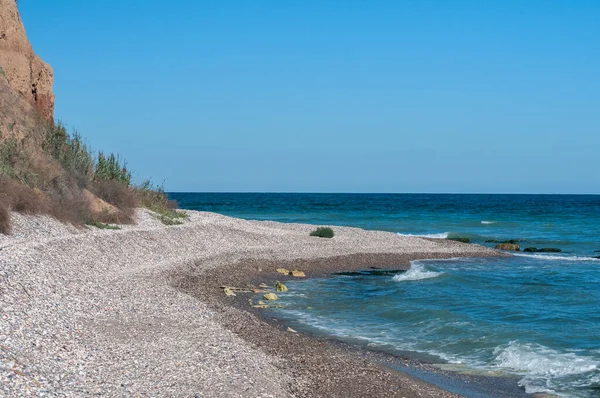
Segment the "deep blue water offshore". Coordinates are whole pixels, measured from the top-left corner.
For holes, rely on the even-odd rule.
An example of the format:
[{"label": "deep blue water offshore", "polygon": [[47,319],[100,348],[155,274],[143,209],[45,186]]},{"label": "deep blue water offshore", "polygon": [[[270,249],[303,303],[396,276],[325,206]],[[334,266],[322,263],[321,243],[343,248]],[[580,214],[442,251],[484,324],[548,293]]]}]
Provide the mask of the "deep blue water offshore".
[{"label": "deep blue water offshore", "polygon": [[393,353],[414,352],[453,370],[495,375],[510,374],[518,376],[520,385],[528,392],[550,392],[563,396],[600,397],[600,258],[600,202],[599,195],[464,195],[402,194],[239,194],[179,193],[171,195],[182,208],[215,212],[248,219],[351,226],[438,238],[469,237],[472,242],[490,246],[485,240],[521,239],[520,247],[560,248],[562,253],[540,254],[516,253],[509,258],[414,261],[409,271],[377,275],[367,272],[289,282],[289,293],[280,295],[285,308],[274,311],[274,315],[284,318],[296,328]]}]

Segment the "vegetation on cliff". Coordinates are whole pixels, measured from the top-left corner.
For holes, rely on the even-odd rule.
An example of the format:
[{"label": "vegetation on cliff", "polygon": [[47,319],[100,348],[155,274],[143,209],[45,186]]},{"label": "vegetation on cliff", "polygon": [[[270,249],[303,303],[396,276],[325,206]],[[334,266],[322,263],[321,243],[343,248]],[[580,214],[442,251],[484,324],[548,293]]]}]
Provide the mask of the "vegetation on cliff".
[{"label": "vegetation on cliff", "polygon": [[174,203],[168,200],[167,196],[161,188],[147,181],[138,186],[132,185],[132,176],[125,163],[117,155],[100,152],[96,155],[77,132],[70,135],[62,124],[41,122],[42,134],[29,134],[20,139],[14,134],[6,133],[0,126],[0,233],[10,233],[10,210],[28,214],[47,214],[63,221],[78,225],[88,224],[93,226],[118,223],[129,223],[133,221],[134,209],[138,206],[148,207],[156,213],[158,218],[166,224],[175,224],[182,215],[174,210]]}]

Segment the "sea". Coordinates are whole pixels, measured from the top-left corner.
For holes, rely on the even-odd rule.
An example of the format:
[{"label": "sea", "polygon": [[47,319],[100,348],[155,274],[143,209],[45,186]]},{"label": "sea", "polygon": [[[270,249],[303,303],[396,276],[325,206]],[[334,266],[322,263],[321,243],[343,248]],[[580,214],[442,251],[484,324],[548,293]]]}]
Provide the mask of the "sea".
[{"label": "sea", "polygon": [[[171,193],[181,208],[214,212],[246,219],[356,227],[438,239],[467,238],[473,243],[492,247],[502,241],[518,241],[521,251],[511,252],[509,257],[414,261],[407,272],[393,269],[334,274],[328,277],[289,281],[289,293],[280,294],[282,309],[272,310],[272,315],[283,319],[295,329],[388,353],[421,357],[445,370],[502,377],[509,374],[526,393],[546,393],[569,397],[600,397],[600,195],[394,194],[223,193]],[[523,252],[528,247],[561,249],[555,253]]]}]

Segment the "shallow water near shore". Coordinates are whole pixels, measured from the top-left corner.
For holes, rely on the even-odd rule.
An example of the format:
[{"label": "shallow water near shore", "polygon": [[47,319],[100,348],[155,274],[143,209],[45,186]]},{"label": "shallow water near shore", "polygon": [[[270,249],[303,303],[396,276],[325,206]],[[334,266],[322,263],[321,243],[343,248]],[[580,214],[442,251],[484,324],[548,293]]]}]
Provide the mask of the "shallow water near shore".
[{"label": "shallow water near shore", "polygon": [[415,357],[439,363],[442,368],[460,372],[485,374],[490,376],[515,375],[518,383],[529,393],[544,392],[577,397],[592,397],[600,395],[600,285],[600,229],[600,196],[522,195],[402,195],[314,194],[173,194],[184,208],[217,212],[242,218],[335,225],[346,225],[435,238],[466,237],[475,243],[492,246],[496,243],[484,241],[517,239],[522,247],[552,247],[562,249],[560,253],[516,253],[510,257],[421,261],[414,261],[409,271],[347,273],[287,283],[290,292],[280,295],[284,308],[271,312],[298,329],[391,353],[412,353]]},{"label": "shallow water near shore", "polygon": [[486,375],[514,374],[520,377],[519,384],[528,392],[554,392],[565,396],[596,397],[600,386],[600,342],[599,328],[600,278],[596,263],[574,262],[567,268],[562,264],[527,258],[512,257],[434,261],[415,261],[410,270],[393,276],[368,272],[350,273],[287,283],[290,292],[281,294],[281,303],[285,308],[274,311],[275,315],[284,318],[295,328],[394,353],[414,352],[428,355],[428,361],[446,363],[443,369],[463,372],[475,372]]}]

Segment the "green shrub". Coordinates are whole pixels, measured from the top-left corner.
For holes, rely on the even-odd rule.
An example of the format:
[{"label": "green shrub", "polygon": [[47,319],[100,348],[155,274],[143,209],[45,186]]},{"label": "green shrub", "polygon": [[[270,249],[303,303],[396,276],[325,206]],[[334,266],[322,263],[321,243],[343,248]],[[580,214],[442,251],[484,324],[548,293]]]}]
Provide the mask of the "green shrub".
[{"label": "green shrub", "polygon": [[120,227],[116,225],[112,225],[100,222],[101,221],[95,220],[91,220],[87,222],[86,221],[86,225],[95,227],[101,229],[118,230],[122,229]]},{"label": "green shrub", "polygon": [[318,227],[318,228],[310,233],[310,236],[312,236],[324,238],[333,238],[334,236],[334,230],[328,227]]},{"label": "green shrub", "polygon": [[72,136],[67,132],[65,127],[60,122],[57,124],[53,124],[48,127],[42,144],[42,149],[60,163],[66,171],[74,177],[80,187],[86,187],[88,183],[92,180],[94,172],[94,162],[92,152],[88,145],[84,142],[79,133],[74,132]]},{"label": "green shrub", "polygon": [[163,187],[153,184],[150,180],[146,180],[141,185],[136,188],[136,192],[139,206],[144,207],[152,211],[156,214],[156,218],[166,225],[174,225],[183,224],[180,219],[189,218],[186,213],[176,210],[177,204],[173,201],[168,199]]},{"label": "green shrub", "polygon": [[18,144],[16,137],[12,136],[7,138],[0,143],[0,175],[3,175],[12,178],[16,177],[15,165],[17,156],[19,151]]},{"label": "green shrub", "polygon": [[95,177],[97,180],[116,181],[120,182],[130,187],[132,177],[130,172],[127,168],[125,163],[117,156],[111,153],[110,155],[106,156],[103,152],[99,152],[95,169]]}]

